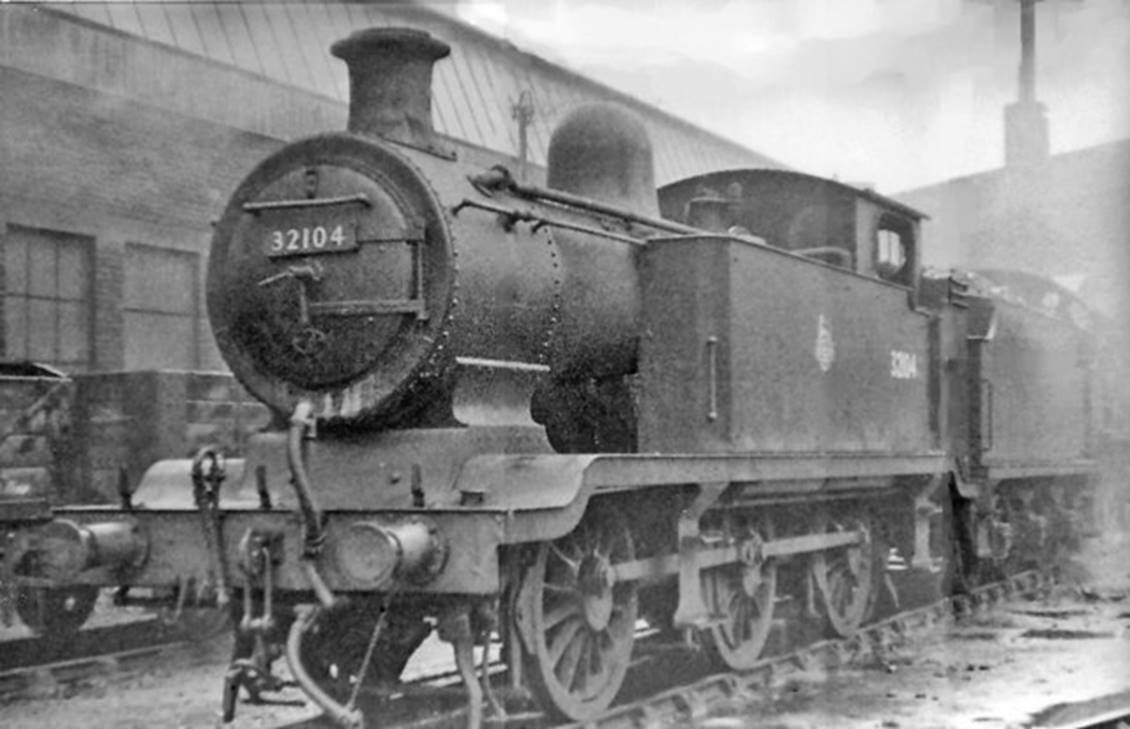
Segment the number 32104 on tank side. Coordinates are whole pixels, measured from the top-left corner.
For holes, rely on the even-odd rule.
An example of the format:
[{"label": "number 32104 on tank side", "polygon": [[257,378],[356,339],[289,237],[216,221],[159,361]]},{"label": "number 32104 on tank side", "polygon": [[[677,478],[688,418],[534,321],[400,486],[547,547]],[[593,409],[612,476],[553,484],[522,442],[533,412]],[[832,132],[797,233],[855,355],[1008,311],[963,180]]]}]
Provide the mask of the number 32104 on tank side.
[{"label": "number 32104 on tank side", "polygon": [[214,233],[207,282],[208,312],[220,349],[236,377],[275,413],[276,426],[257,435],[238,462],[206,449],[190,462],[158,464],[128,501],[116,507],[58,509],[8,562],[9,579],[173,589],[230,608],[238,636],[224,696],[229,718],[243,689],[256,695],[278,687],[270,665],[283,652],[300,687],[342,725],[359,725],[356,694],[395,683],[409,657],[432,630],[452,646],[474,724],[481,723],[483,696],[472,647],[501,635],[509,695],[533,696],[552,716],[584,721],[606,710],[622,685],[640,623],[688,635],[721,666],[740,669],[757,662],[773,629],[775,610],[787,599],[833,634],[848,636],[870,617],[892,548],[914,569],[945,573],[956,588],[986,571],[1016,569],[1071,545],[1090,492],[1090,333],[1086,313],[1052,283],[1036,282],[1057,304],[1009,293],[1003,275],[921,273],[918,212],[874,193],[792,171],[732,169],[654,188],[650,145],[642,122],[612,105],[583,106],[567,116],[552,135],[545,188],[516,181],[505,168],[461,159],[431,130],[431,69],[450,49],[422,32],[374,28],[334,44],[351,71],[350,128],[290,143],[263,161],[234,192]]}]

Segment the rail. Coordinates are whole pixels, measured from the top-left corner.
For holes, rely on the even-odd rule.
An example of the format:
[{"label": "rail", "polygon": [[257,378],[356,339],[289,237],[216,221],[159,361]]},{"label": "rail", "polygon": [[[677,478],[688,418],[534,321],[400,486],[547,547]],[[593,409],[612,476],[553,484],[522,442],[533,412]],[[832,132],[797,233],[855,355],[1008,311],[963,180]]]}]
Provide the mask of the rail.
[{"label": "rail", "polygon": [[[831,668],[872,659],[882,660],[894,646],[915,634],[964,616],[977,615],[1006,600],[1043,593],[1053,584],[1048,576],[1034,571],[1021,573],[1001,582],[976,588],[967,595],[945,599],[874,622],[848,639],[819,641],[792,651],[768,657],[747,671],[710,674],[676,687],[658,685],[638,692],[644,696],[612,707],[601,716],[583,723],[557,724],[522,697],[507,696],[505,716],[484,715],[482,725],[496,729],[628,729],[694,725],[723,700],[756,698],[765,692],[771,680],[820,667]],[[437,688],[420,681],[399,688],[401,695],[391,703],[386,696],[380,699],[381,726],[399,729],[466,729],[469,717],[462,688],[455,685]],[[685,647],[643,643],[638,643],[645,662],[673,652],[684,655]],[[285,729],[327,729],[333,725],[325,716],[288,725]],[[434,710],[440,699],[451,699],[458,707],[443,711]],[[500,679],[504,669],[496,665]],[[669,677],[671,671],[659,671]]]},{"label": "rail", "polygon": [[155,667],[189,644],[188,636],[154,618],[108,626],[82,629],[64,641],[54,641],[49,638],[21,638],[0,642],[0,701],[56,695],[73,686],[87,683],[94,678],[109,675],[130,675]]}]

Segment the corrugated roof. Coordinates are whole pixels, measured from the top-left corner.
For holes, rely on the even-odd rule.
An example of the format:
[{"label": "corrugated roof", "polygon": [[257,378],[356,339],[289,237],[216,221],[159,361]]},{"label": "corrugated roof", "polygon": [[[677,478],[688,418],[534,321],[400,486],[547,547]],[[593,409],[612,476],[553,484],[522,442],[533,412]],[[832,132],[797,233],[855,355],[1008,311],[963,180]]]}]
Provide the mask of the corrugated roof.
[{"label": "corrugated roof", "polygon": [[587,101],[614,99],[633,108],[645,119],[655,148],[657,181],[663,183],[703,172],[727,168],[759,166],[784,167],[772,159],[688,123],[658,109],[517,48],[446,15],[419,6],[348,2],[284,3],[210,2],[100,2],[52,3],[47,6],[127,34],[172,47],[347,104],[348,80],[345,65],[329,54],[330,44],[358,29],[375,26],[405,25],[425,30],[453,46],[452,56],[437,65],[433,93],[433,114],[437,131],[472,144],[516,156],[520,139],[512,108],[524,91],[533,102],[534,115],[528,135],[530,161],[544,165],[550,132],[565,111]]}]

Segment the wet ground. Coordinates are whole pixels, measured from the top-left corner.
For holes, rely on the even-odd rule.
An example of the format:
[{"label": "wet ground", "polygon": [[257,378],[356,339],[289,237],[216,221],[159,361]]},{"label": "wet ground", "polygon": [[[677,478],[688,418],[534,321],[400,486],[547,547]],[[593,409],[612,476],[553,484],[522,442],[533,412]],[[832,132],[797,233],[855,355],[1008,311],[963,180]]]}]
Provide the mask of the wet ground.
[{"label": "wet ground", "polygon": [[866,665],[837,671],[793,676],[771,687],[772,702],[728,706],[700,726],[716,729],[753,726],[769,729],[899,729],[1010,729],[1051,725],[1061,706],[1121,695],[1106,702],[1130,707],[1130,536],[1094,540],[1088,547],[1086,558],[1068,567],[1060,585],[1046,599],[1004,604],[985,614],[973,616],[948,629],[929,634],[912,645],[900,647]]},{"label": "wet ground", "polygon": [[[1083,560],[1069,569],[1058,589],[1045,600],[1010,603],[948,629],[940,628],[865,665],[824,673],[795,674],[771,687],[771,700],[725,706],[699,725],[716,729],[759,727],[770,729],[896,729],[989,729],[1031,727],[1035,717],[1053,715],[1056,706],[1130,691],[1130,537],[1093,539]],[[97,681],[67,697],[49,696],[0,706],[0,726],[8,729],[177,728],[219,727],[220,680],[226,663],[226,639],[212,640],[141,676]],[[233,729],[275,727],[315,715],[308,706],[240,706]],[[412,667],[421,672],[444,662],[447,652],[438,646]]]}]

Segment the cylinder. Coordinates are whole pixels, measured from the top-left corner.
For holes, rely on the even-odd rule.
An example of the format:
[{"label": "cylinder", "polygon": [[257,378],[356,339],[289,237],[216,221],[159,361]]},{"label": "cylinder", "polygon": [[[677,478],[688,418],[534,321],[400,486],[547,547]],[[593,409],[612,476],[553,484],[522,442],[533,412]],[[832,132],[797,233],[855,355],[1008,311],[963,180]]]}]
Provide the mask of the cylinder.
[{"label": "cylinder", "polygon": [[128,521],[118,521],[81,525],[66,519],[56,519],[40,529],[36,549],[40,576],[59,581],[71,580],[86,570],[102,567],[114,570],[140,566],[148,555],[148,542],[135,523]]}]

